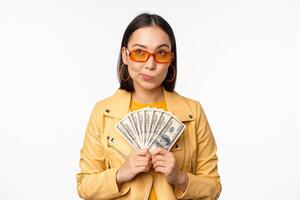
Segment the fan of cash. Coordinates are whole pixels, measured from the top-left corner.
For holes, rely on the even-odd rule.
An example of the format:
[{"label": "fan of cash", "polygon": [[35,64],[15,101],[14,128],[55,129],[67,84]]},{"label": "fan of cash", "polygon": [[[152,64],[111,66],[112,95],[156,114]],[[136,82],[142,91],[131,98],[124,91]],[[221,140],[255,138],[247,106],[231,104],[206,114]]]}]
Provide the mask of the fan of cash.
[{"label": "fan of cash", "polygon": [[178,117],[169,112],[167,112],[162,109],[146,107],[129,113],[116,124],[115,127],[132,146],[137,150],[146,148],[150,151],[160,147],[170,150],[173,145],[182,133],[186,126],[178,119]]}]

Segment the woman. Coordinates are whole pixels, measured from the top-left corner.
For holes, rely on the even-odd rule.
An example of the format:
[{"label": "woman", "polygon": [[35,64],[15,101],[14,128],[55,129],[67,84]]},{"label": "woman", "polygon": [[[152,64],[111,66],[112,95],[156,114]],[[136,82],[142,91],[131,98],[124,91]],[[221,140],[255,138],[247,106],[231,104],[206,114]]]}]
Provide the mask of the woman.
[{"label": "woman", "polygon": [[[182,96],[174,91],[177,72],[176,57],[176,43],[172,28],[161,16],[144,13],[137,16],[128,26],[124,34],[121,46],[118,67],[118,75],[120,87],[113,95],[97,102],[91,114],[86,131],[80,162],[81,172],[77,174],[77,187],[79,195],[84,199],[164,199],[168,200],[175,199],[217,199],[221,191],[221,184],[217,169],[216,144],[204,112],[199,102]],[[169,151],[160,147],[150,153],[148,149],[135,150],[121,135],[114,126],[129,112],[147,107],[161,108],[177,116],[186,127],[181,135]]]}]

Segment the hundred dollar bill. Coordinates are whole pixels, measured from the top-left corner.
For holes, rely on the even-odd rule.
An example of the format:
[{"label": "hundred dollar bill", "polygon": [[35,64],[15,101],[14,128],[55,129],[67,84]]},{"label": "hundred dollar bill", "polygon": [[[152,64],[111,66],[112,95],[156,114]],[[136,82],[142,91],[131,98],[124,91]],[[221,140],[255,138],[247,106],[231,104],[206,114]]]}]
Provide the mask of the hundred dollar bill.
[{"label": "hundred dollar bill", "polygon": [[145,136],[145,142],[148,146],[148,142],[150,142],[148,140],[151,135],[151,132],[150,132],[153,114],[153,110],[151,109],[144,109],[145,115],[145,134],[144,132]]},{"label": "hundred dollar bill", "polygon": [[124,137],[126,141],[134,147],[134,149],[138,150],[139,148],[136,144],[135,138],[131,135],[128,133],[127,132],[119,122],[118,124],[116,124],[115,128],[120,131],[122,136]]},{"label": "hundred dollar bill", "polygon": [[128,117],[129,120],[133,128],[133,132],[134,131],[136,136],[139,143],[139,146],[142,148],[144,148],[144,144],[142,140],[142,134],[139,129],[139,122],[137,121],[137,117],[136,112],[133,112],[129,114]]},{"label": "hundred dollar bill", "polygon": [[172,116],[171,116],[167,113],[162,111],[161,114],[158,119],[156,124],[155,125],[150,137],[148,139],[148,147],[147,145],[148,149],[149,149],[154,141],[155,141],[157,137],[162,131],[167,124],[170,119],[171,121]]},{"label": "hundred dollar bill", "polygon": [[150,135],[147,139],[147,146],[148,148],[150,141],[151,143],[151,140],[158,131],[155,131],[155,129],[158,123],[161,116],[162,114],[163,116],[163,114],[162,110],[157,109],[153,109],[153,113],[151,121],[150,128],[149,133],[150,131]]},{"label": "hundred dollar bill", "polygon": [[171,118],[164,127],[162,131],[159,133],[155,139],[155,143],[154,141],[149,148],[150,152],[151,151],[159,147],[166,148],[164,149],[170,150],[173,145],[177,140],[182,133],[186,126],[180,121],[177,119],[173,117],[171,117]]},{"label": "hundred dollar bill", "polygon": [[153,110],[151,118],[151,120],[149,128],[149,133],[146,139],[147,147],[148,148],[152,139],[154,138],[154,134],[155,134],[159,131],[155,131],[155,129],[159,121],[160,117],[163,113],[157,109],[155,108],[151,109]]},{"label": "hundred dollar bill", "polygon": [[145,114],[143,110],[141,109],[136,112],[137,114],[138,119],[139,123],[138,124],[140,131],[143,143],[145,143],[145,138],[146,140],[145,133],[145,118],[144,114]]},{"label": "hundred dollar bill", "polygon": [[133,120],[130,119],[130,115],[127,115],[125,118],[120,121],[121,126],[126,130],[126,134],[127,132],[133,139],[134,137],[134,141],[135,145],[139,148],[137,149],[141,149],[141,141],[140,143],[139,138],[136,131],[134,126],[133,126],[131,121]]}]

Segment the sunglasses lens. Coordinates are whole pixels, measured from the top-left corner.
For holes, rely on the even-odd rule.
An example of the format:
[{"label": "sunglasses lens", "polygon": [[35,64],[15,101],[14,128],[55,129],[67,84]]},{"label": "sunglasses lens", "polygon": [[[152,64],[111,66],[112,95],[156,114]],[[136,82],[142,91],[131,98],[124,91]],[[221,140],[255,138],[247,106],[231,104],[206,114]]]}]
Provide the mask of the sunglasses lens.
[{"label": "sunglasses lens", "polygon": [[146,51],[139,49],[131,51],[129,55],[132,60],[139,62],[143,62],[147,60],[149,55],[150,54]]},{"label": "sunglasses lens", "polygon": [[173,56],[174,55],[170,52],[164,51],[159,51],[157,52],[156,52],[155,56],[156,62],[161,63],[168,63],[172,62]]}]

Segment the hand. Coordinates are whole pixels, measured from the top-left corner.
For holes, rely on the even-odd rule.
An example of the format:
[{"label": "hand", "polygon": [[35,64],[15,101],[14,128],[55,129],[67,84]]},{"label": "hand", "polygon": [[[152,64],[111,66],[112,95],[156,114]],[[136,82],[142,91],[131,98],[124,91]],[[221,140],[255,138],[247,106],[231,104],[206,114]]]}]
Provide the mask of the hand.
[{"label": "hand", "polygon": [[152,165],[151,160],[151,155],[147,149],[142,149],[131,154],[125,162],[119,169],[116,175],[117,182],[119,187],[120,187],[122,183],[127,182],[131,180],[138,174],[142,172],[148,172],[150,169]]},{"label": "hand", "polygon": [[172,152],[169,151],[163,148],[157,148],[159,149],[155,149],[152,153],[152,163],[154,171],[162,173],[166,178],[169,183],[172,184],[177,187],[182,191],[186,189],[188,182],[188,177],[186,173],[181,171],[180,170],[177,166],[176,164],[176,160]]}]

